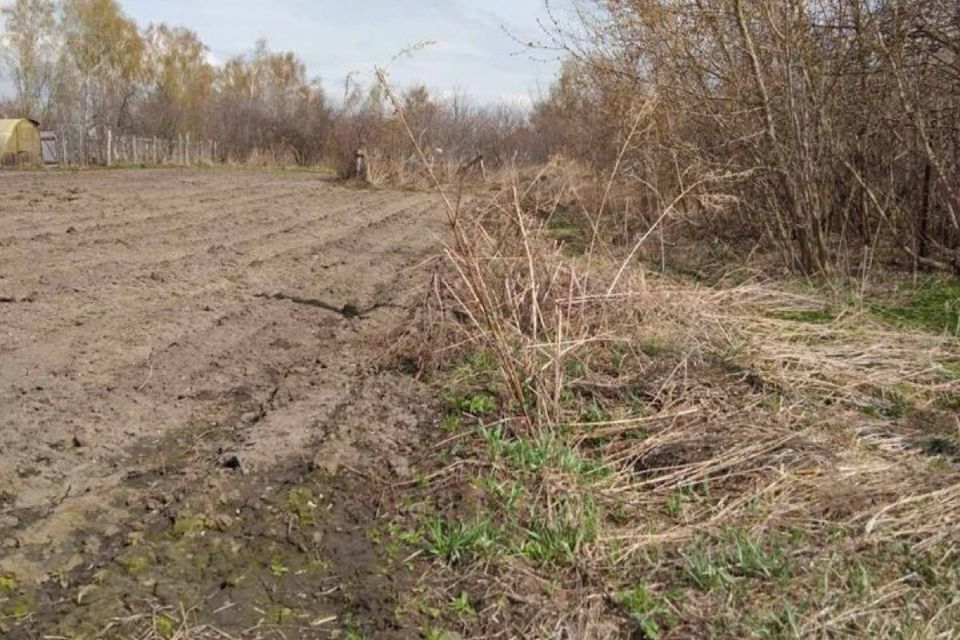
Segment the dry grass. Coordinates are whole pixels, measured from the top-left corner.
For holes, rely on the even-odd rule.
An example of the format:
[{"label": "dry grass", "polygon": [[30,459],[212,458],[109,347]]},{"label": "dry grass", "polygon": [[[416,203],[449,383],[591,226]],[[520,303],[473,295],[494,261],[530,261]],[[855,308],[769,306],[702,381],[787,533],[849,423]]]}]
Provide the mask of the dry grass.
[{"label": "dry grass", "polygon": [[[123,618],[117,618],[107,621],[96,637],[101,638],[123,637],[127,640],[231,640],[235,637],[212,626],[195,624],[191,618],[191,614],[181,606],[179,609],[169,608],[159,608],[151,612],[133,615]],[[245,638],[254,638],[263,636],[243,634]],[[48,638],[62,640],[54,636],[47,636]]]},{"label": "dry grass", "polygon": [[[423,369],[453,380],[448,393],[494,398],[495,410],[469,401],[454,402],[450,422],[467,430],[452,440],[458,460],[432,473],[423,497],[449,525],[435,528],[431,540],[464,541],[468,563],[438,542],[432,547],[442,562],[425,581],[448,586],[433,592],[440,601],[467,588],[484,607],[475,618],[453,621],[472,637],[576,638],[651,637],[952,637],[959,620],[956,573],[944,570],[927,579],[915,565],[934,556],[951,567],[960,538],[960,470],[954,457],[924,449],[923,437],[954,438],[960,430],[956,416],[937,408],[937,401],[960,387],[942,368],[960,358],[957,339],[888,327],[855,309],[820,319],[823,297],[792,292],[771,282],[719,289],[693,286],[650,275],[635,257],[656,234],[656,224],[623,250],[595,240],[583,255],[570,256],[549,225],[567,194],[584,190],[575,171],[555,162],[525,181],[518,175],[496,196],[461,206],[434,180],[447,208],[452,236],[429,298],[406,327],[398,349]],[[848,585],[851,562],[862,563],[870,586],[857,590]],[[922,421],[939,421],[939,430],[922,431]],[[701,569],[714,578],[690,579]],[[670,203],[655,220],[669,216]]]}]

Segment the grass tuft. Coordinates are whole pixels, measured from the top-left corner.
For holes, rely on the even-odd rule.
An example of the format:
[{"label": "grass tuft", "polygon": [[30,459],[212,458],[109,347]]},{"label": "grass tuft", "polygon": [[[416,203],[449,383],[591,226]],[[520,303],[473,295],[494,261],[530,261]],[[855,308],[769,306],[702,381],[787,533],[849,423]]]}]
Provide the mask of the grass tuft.
[{"label": "grass tuft", "polygon": [[901,299],[874,303],[871,308],[876,314],[898,326],[920,329],[937,333],[944,333],[955,336],[960,335],[960,279],[930,281],[906,293]]}]

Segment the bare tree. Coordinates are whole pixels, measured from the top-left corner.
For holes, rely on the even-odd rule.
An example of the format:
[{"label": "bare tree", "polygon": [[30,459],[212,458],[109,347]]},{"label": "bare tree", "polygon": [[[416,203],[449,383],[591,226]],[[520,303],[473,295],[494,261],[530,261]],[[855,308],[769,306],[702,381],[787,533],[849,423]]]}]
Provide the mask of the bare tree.
[{"label": "bare tree", "polygon": [[0,59],[12,79],[16,92],[14,108],[18,115],[46,121],[50,118],[57,94],[59,75],[60,40],[57,29],[56,6],[51,0],[17,0],[0,10],[4,25],[4,35],[0,43]]}]

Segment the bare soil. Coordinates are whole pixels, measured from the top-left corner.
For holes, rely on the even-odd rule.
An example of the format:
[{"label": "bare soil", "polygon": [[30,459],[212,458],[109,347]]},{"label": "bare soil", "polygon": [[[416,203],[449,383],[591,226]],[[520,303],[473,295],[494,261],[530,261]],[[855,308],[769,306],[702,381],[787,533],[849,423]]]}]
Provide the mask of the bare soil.
[{"label": "bare soil", "polygon": [[379,637],[410,637],[393,616],[404,573],[385,570],[375,543],[375,514],[397,484],[410,478],[408,455],[417,447],[432,413],[429,392],[401,373],[372,368],[422,277],[417,267],[436,250],[442,225],[430,195],[340,187],[312,174],[214,170],[133,170],[74,173],[0,173],[0,542],[0,630],[18,637],[143,637],[190,624],[242,637],[320,637],[368,627]]}]

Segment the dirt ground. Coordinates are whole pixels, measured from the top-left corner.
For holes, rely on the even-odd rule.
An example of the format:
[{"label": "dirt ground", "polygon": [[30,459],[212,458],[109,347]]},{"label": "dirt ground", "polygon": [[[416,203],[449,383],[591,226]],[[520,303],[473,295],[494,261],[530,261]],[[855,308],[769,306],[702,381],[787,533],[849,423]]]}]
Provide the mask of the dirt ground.
[{"label": "dirt ground", "polygon": [[268,637],[272,628],[286,637],[322,637],[365,625],[406,638],[392,617],[400,575],[386,576],[368,530],[385,492],[410,475],[408,458],[431,415],[429,394],[409,377],[372,368],[422,278],[419,267],[437,248],[442,224],[430,195],[347,188],[312,174],[213,170],[132,170],[77,173],[0,173],[0,577],[0,629],[19,637],[95,637],[166,636],[185,625],[210,625],[239,637]]}]

